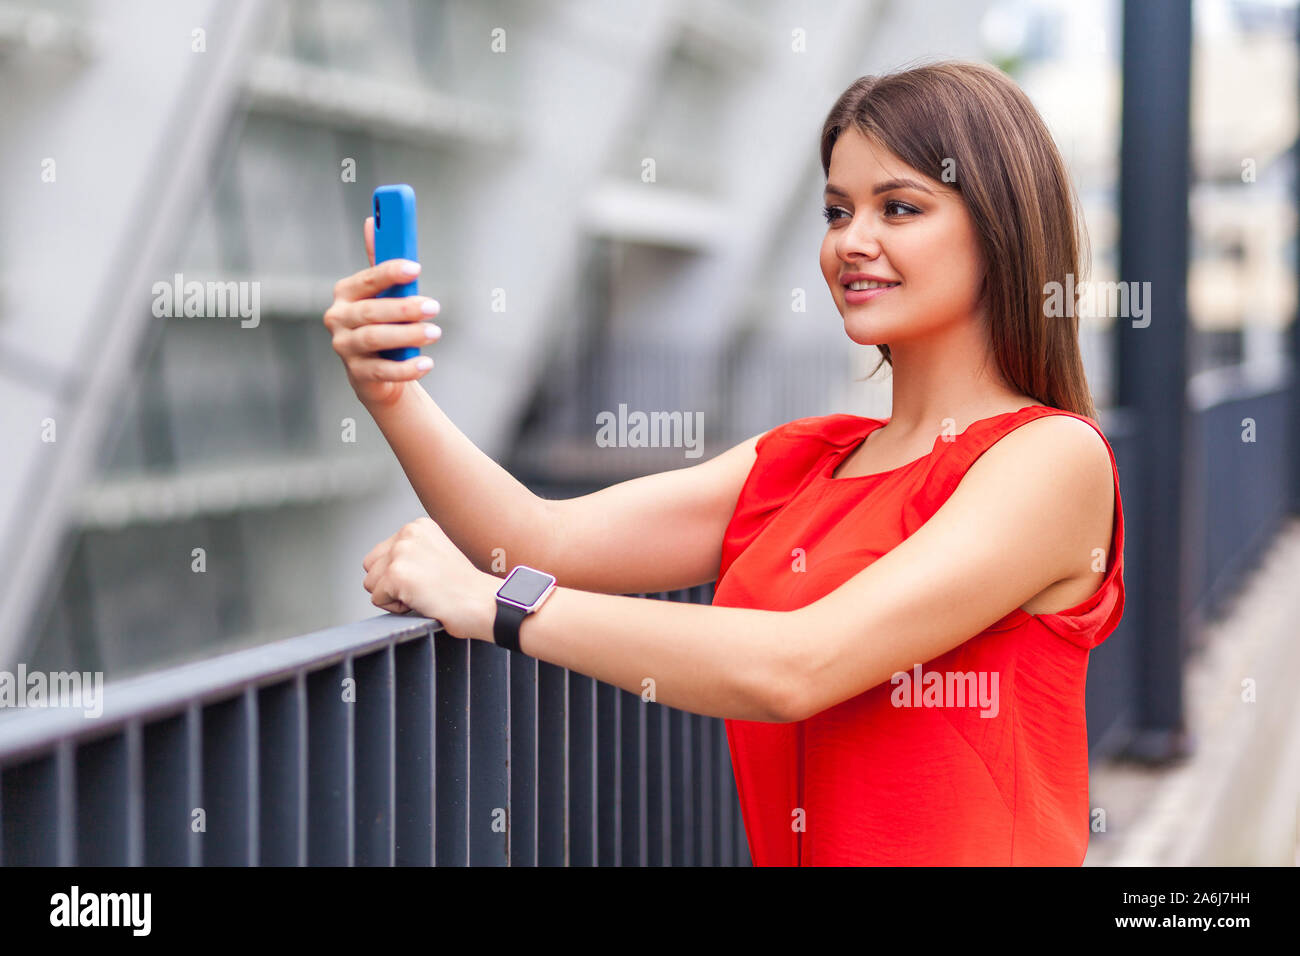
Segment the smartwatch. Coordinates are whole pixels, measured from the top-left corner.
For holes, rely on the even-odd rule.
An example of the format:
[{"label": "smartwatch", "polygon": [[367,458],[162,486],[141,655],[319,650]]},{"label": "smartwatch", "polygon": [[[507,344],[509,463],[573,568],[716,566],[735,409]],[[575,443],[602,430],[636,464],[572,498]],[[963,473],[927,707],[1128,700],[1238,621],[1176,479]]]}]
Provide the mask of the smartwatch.
[{"label": "smartwatch", "polygon": [[557,580],[554,576],[530,567],[519,565],[512,570],[496,593],[497,608],[494,624],[494,643],[513,651],[520,652],[519,631],[524,618],[538,609],[555,588]]}]

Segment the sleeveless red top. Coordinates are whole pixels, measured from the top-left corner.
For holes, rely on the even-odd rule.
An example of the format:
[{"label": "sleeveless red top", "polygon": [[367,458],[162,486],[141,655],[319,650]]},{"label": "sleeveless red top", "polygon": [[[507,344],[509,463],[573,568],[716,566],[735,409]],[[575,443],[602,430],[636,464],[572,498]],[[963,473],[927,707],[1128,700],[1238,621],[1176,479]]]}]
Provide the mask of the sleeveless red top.
[{"label": "sleeveless red top", "polygon": [[[903,683],[888,681],[800,722],[724,721],[751,855],[755,865],[1080,865],[1086,853],[1089,829],[1088,768],[1084,689],[1089,651],[1115,630],[1123,611],[1123,521],[1115,456],[1107,441],[1116,483],[1113,535],[1103,582],[1087,600],[1062,612],[1031,615],[1019,608],[955,648],[923,665],[921,672],[975,672],[990,690],[997,674],[997,706],[923,706],[920,687],[910,692],[912,706],[897,706]],[[713,605],[775,610],[796,610],[828,594],[912,534],[946,501],[973,462],[997,440],[1026,422],[1055,413],[1080,418],[1102,434],[1095,420],[1038,404],[978,421],[948,441],[938,437],[930,454],[888,472],[832,479],[833,470],[884,420],[840,414],[800,419],[775,428],[762,438],[726,533]]]}]

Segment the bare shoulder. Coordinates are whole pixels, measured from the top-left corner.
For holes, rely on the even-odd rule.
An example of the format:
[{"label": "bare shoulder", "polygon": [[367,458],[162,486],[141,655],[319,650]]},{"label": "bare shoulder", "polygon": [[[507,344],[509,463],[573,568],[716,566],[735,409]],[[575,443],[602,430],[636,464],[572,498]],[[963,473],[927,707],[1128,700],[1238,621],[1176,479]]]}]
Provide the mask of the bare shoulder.
[{"label": "bare shoulder", "polygon": [[1101,434],[1089,423],[1068,415],[1046,415],[1017,427],[992,445],[972,467],[972,471],[983,463],[986,471],[1012,469],[1021,473],[1050,479],[1055,490],[1077,507],[1090,504],[1095,505],[1094,512],[1113,504],[1113,473],[1110,451]]},{"label": "bare shoulder", "polygon": [[1017,537],[1022,543],[1033,540],[1040,549],[1041,560],[1061,574],[1058,584],[1039,595],[1026,609],[1033,612],[1071,606],[1088,595],[1096,585],[1095,550],[1107,553],[1113,540],[1115,507],[1114,476],[1108,444],[1091,424],[1068,415],[1046,415],[1017,427],[990,446],[970,468],[953,497],[964,493],[972,505],[1016,517]]},{"label": "bare shoulder", "polygon": [[1109,457],[1104,440],[1097,430],[1089,423],[1071,415],[1061,414],[1049,414],[1034,419],[1010,431],[1006,438],[1033,436],[1034,441],[1080,450],[1091,449],[1109,464]]}]

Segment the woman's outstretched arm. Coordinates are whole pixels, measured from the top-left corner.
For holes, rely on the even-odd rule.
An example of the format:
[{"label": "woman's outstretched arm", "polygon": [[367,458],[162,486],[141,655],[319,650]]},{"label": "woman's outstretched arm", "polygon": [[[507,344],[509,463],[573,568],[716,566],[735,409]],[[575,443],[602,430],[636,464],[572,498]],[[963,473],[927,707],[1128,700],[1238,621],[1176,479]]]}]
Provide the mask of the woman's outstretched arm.
[{"label": "woman's outstretched arm", "polygon": [[398,362],[376,356],[379,349],[428,344],[423,328],[429,297],[375,298],[384,289],[410,279],[399,259],[373,265],[373,226],[367,218],[364,238],[372,265],[338,282],[324,321],[354,389],[384,435],[426,511],[477,568],[504,570],[522,563],[554,574],[561,585],[613,594],[673,590],[713,581],[720,563],[722,539],[743,484],[755,460],[757,435],[697,465],[625,481],[579,498],[550,501],[534,494],[464,435],[417,381],[426,373],[414,359]]},{"label": "woman's outstretched arm", "polygon": [[[947,652],[1054,585],[1066,582],[1057,603],[1070,608],[1094,591],[1105,573],[1095,570],[1095,549],[1109,546],[1114,505],[1112,467],[1104,444],[1091,427],[1063,415],[1026,424],[995,444],[975,464],[940,510],[908,539],[823,598],[797,610],[782,612],[661,602],[559,588],[520,628],[520,649],[527,654],[642,695],[650,688],[658,702],[696,713],[727,718],[782,722],[801,720],[885,682],[894,674]],[[462,619],[461,636],[492,641],[495,579],[470,585],[477,612]]]}]

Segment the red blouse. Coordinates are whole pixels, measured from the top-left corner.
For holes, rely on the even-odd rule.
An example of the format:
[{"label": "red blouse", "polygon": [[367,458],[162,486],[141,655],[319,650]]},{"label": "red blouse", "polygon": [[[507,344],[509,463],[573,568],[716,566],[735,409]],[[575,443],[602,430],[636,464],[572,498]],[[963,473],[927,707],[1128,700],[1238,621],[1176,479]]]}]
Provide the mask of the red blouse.
[{"label": "red blouse", "polygon": [[[1089,829],[1088,760],[1084,695],[1088,653],[1115,629],[1123,611],[1123,521],[1117,467],[1111,450],[1115,487],[1114,531],[1103,582],[1088,599],[1059,613],[1030,614],[1018,608],[950,651],[909,672],[910,683],[888,681],[802,721],[784,724],[729,719],[725,723],[750,850],[755,865],[1080,865],[1086,853]],[[775,428],[762,438],[724,539],[714,605],[780,610],[804,607],[835,589],[912,534],[946,501],[973,462],[997,440],[1026,422],[1051,414],[1072,415],[1101,430],[1092,419],[1048,406],[1034,405],[975,422],[947,442],[941,435],[928,455],[888,472],[836,479],[831,474],[883,420],[840,414],[800,419]],[[968,697],[962,706],[950,677],[967,672]],[[926,673],[938,671],[949,693],[936,686]]]}]

